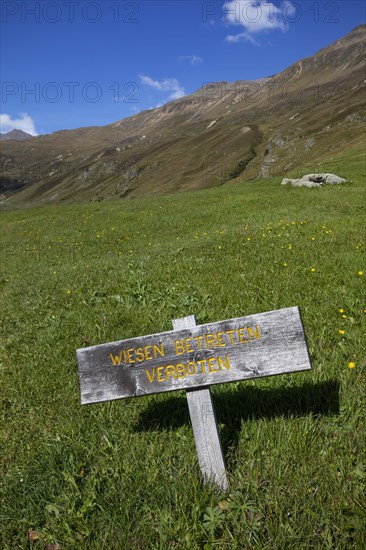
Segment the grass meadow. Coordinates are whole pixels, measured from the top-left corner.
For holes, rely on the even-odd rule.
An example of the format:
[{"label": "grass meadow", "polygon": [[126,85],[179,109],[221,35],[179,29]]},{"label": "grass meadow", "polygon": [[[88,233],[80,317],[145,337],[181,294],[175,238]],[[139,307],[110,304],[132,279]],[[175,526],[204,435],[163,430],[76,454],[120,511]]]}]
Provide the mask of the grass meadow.
[{"label": "grass meadow", "polygon": [[[4,212],[1,218],[1,442],[0,545],[1,549],[206,549],[361,549],[366,547],[365,475],[366,471],[365,436],[366,367],[365,324],[365,182],[362,150],[338,156],[339,172],[352,180],[350,184],[314,189],[280,187],[279,180],[227,185],[213,189],[144,199],[44,207]],[[312,371],[237,383],[216,385],[212,391],[231,486],[226,494],[202,484],[184,391],[80,407],[75,349],[83,347],[172,329],[172,319],[195,314],[197,325],[296,305],[300,306],[313,367]]]}]

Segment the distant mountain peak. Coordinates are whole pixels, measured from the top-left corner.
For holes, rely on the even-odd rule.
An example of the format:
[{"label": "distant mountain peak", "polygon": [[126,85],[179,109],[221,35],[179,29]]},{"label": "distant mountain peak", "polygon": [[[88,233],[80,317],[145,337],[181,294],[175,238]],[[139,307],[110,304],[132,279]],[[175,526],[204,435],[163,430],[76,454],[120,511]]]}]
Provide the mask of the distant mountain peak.
[{"label": "distant mountain peak", "polygon": [[1,140],[8,141],[6,140],[22,141],[33,137],[32,135],[18,129],[13,129],[12,131],[5,133],[0,133],[0,140]]}]

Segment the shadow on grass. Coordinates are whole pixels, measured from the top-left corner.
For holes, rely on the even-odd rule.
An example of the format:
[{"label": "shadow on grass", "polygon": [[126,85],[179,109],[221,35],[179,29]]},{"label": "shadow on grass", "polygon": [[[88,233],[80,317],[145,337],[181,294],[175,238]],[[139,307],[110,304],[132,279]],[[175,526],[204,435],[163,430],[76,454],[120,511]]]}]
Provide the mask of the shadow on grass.
[{"label": "shadow on grass", "polygon": [[[224,429],[220,430],[224,449],[236,444],[241,430],[242,421],[260,419],[272,419],[280,416],[285,417],[300,417],[308,415],[335,415],[339,413],[339,382],[335,380],[316,383],[307,383],[294,387],[270,388],[240,387],[217,393],[213,390],[213,400],[218,424],[224,424]],[[135,428],[136,431],[157,431],[165,429],[176,429],[186,424],[190,424],[189,412],[185,395],[171,395],[163,400],[159,399],[150,403],[148,407],[142,412]]]}]

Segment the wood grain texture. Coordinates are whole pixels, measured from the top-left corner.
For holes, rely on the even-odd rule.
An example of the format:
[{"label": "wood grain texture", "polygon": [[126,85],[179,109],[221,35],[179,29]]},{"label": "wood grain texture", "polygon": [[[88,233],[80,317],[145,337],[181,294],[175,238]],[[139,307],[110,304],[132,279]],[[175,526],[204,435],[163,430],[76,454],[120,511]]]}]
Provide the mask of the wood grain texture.
[{"label": "wood grain texture", "polygon": [[81,398],[81,404],[92,403],[156,393],[185,389],[204,387],[220,383],[243,380],[307,370],[311,368],[301,317],[298,306],[284,309],[171,331],[94,346],[77,350]]},{"label": "wood grain texture", "polygon": [[[187,390],[187,401],[192,425],[199,464],[203,477],[205,483],[213,482],[224,491],[228,489],[228,483],[226,475],[224,459],[210,388]],[[194,315],[184,318],[173,320],[173,328],[177,330],[194,327],[196,324]]]}]

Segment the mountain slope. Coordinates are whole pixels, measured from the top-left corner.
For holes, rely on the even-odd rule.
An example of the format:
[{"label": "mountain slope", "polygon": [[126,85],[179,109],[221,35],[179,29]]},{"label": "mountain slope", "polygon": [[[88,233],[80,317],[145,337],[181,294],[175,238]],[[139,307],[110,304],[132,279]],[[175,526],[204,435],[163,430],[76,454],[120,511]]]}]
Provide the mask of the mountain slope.
[{"label": "mountain slope", "polygon": [[231,181],[245,181],[283,174],[290,170],[300,170],[303,164],[328,158],[345,147],[359,143],[363,139],[365,127],[365,24],[313,56],[300,61],[272,77],[256,81],[220,82],[208,85],[192,94],[153,110],[145,111],[107,126],[83,128],[40,136],[21,144],[10,141],[2,144],[0,194],[2,204],[11,206],[64,201],[95,200],[111,197],[130,197],[208,187]]}]

